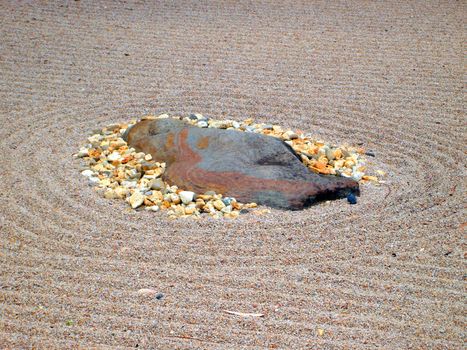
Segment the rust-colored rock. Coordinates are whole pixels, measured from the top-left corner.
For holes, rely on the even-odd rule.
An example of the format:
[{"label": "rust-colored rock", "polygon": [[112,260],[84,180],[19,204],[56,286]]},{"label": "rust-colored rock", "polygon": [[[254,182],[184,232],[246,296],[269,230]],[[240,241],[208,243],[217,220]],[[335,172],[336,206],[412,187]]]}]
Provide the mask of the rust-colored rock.
[{"label": "rust-colored rock", "polygon": [[210,190],[224,195],[234,197],[241,202],[253,202],[279,208],[300,209],[319,200],[343,197],[350,193],[359,194],[358,182],[347,178],[314,174],[307,169],[289,146],[279,139],[269,136],[232,130],[226,130],[211,128],[199,128],[175,119],[170,119],[145,120],[138,123],[128,130],[124,136],[129,145],[140,151],[151,154],[155,160],[167,162],[167,168],[164,176],[167,181],[187,190],[200,194]]}]

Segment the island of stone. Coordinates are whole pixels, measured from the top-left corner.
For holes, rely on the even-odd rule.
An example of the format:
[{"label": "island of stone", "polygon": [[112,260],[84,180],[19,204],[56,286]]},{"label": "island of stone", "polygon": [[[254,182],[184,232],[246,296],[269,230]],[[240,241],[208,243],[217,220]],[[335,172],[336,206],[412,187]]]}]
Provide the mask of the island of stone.
[{"label": "island of stone", "polygon": [[125,141],[138,151],[151,154],[153,158],[166,163],[167,168],[164,174],[164,180],[177,186],[200,194],[211,190],[244,202],[254,202],[276,208],[298,210],[310,205],[318,201],[345,197],[350,194],[359,194],[359,186],[357,182],[349,178],[331,175],[321,175],[313,173],[302,163],[291,147],[281,140],[275,137],[253,133],[213,128],[201,128],[172,118],[141,121],[127,130],[124,136]]}]

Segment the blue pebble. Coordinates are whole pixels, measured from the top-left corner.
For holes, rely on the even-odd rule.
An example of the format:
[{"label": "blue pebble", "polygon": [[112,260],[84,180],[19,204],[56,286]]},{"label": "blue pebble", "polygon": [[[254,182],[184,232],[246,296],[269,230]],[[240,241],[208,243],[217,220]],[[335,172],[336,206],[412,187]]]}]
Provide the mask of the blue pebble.
[{"label": "blue pebble", "polygon": [[156,294],[155,298],[158,300],[162,299],[164,296],[164,294],[163,293],[160,293]]},{"label": "blue pebble", "polygon": [[350,193],[347,197],[347,201],[351,204],[357,204],[357,200],[356,196],[352,193]]},{"label": "blue pebble", "polygon": [[223,203],[227,206],[231,204],[233,200],[233,198],[229,197],[224,197],[222,200]]}]

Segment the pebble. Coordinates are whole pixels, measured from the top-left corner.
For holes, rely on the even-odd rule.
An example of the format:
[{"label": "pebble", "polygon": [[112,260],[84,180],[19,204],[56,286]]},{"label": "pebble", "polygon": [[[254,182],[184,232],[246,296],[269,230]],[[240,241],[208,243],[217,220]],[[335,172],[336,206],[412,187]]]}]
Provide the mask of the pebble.
[{"label": "pebble", "polygon": [[202,128],[206,128],[208,127],[208,123],[205,121],[199,121],[197,124],[198,127]]},{"label": "pebble", "polygon": [[350,193],[347,197],[347,199],[348,203],[353,204],[357,204],[357,200],[356,196],[352,193]]},{"label": "pebble", "polygon": [[94,177],[92,176],[88,178],[89,181],[91,185],[94,185],[99,183],[100,181],[101,180],[97,177]]},{"label": "pebble", "polygon": [[181,202],[180,196],[179,195],[175,193],[170,193],[172,194],[169,194],[170,201],[174,203],[175,204],[180,204]]},{"label": "pebble", "polygon": [[211,204],[215,207],[214,208],[220,211],[221,210],[225,207],[227,206],[221,201],[223,200],[216,200]]},{"label": "pebble", "polygon": [[116,187],[114,191],[117,196],[122,199],[125,198],[126,198],[127,194],[129,194],[129,190],[127,188],[121,187]]},{"label": "pebble", "polygon": [[83,171],[80,173],[84,176],[89,177],[94,175],[94,172],[91,170],[88,169]]},{"label": "pebble", "polygon": [[146,205],[145,210],[155,212],[159,211],[160,207],[159,209],[159,206],[155,205],[151,206],[147,206]]},{"label": "pebble", "polygon": [[185,214],[190,215],[194,214],[196,211],[196,206],[192,203],[193,204],[189,204],[186,208],[185,206]]},{"label": "pebble", "polygon": [[330,148],[329,147],[326,151],[326,158],[330,161],[335,159],[335,150]]},{"label": "pebble", "polygon": [[155,296],[156,299],[159,300],[163,298],[164,296],[164,294],[162,293],[157,293]]},{"label": "pebble", "polygon": [[180,216],[185,215],[185,208],[179,205],[177,205],[176,207],[175,205],[174,211],[175,215]]},{"label": "pebble", "polygon": [[186,205],[193,201],[193,199],[195,195],[195,193],[190,191],[181,191],[179,194],[181,201]]},{"label": "pebble", "polygon": [[352,177],[352,179],[356,181],[360,181],[364,175],[364,173],[356,171],[356,172],[353,173],[351,177]]},{"label": "pebble", "polygon": [[142,288],[137,291],[138,294],[144,296],[151,296],[151,297],[156,295],[157,293],[157,291],[153,289],[146,288]]},{"label": "pebble", "polygon": [[152,180],[150,184],[150,188],[154,190],[161,191],[165,190],[166,185],[165,184],[163,180],[159,178],[155,178],[157,179]]},{"label": "pebble", "polygon": [[285,137],[289,140],[297,139],[298,137],[298,135],[294,132],[290,130],[285,133],[284,134]]},{"label": "pebble", "polygon": [[120,154],[120,153],[114,151],[114,152],[110,154],[107,158],[108,160],[113,161],[117,161],[123,158],[122,157]]},{"label": "pebble", "polygon": [[235,199],[231,197],[224,197],[222,200],[223,203],[227,206],[231,204]]},{"label": "pebble", "polygon": [[116,194],[114,190],[110,189],[109,189],[104,192],[104,198],[109,199],[114,199],[119,198],[117,194]]},{"label": "pebble", "polygon": [[232,211],[232,206],[230,205],[229,205],[225,206],[225,207],[221,209],[221,212],[226,213],[231,213]]},{"label": "pebble", "polygon": [[88,149],[83,147],[83,148],[80,149],[77,155],[81,158],[85,157],[89,155],[89,151]]},{"label": "pebble", "polygon": [[138,191],[136,191],[130,196],[129,201],[129,202],[132,208],[134,209],[142,205],[145,197]]},{"label": "pebble", "polygon": [[137,181],[131,180],[126,180],[122,181],[121,185],[127,188],[136,188],[138,184]]}]

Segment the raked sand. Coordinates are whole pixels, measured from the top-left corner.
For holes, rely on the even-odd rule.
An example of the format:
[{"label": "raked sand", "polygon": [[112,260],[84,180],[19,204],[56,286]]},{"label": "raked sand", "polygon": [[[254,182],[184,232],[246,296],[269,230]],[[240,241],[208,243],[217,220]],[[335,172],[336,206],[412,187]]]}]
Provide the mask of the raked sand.
[{"label": "raked sand", "polygon": [[[197,2],[179,1],[154,4],[79,1],[33,4],[2,1],[0,5],[0,197],[1,263],[0,276],[0,348],[50,348],[237,349],[428,349],[462,349],[465,339],[465,282],[463,194],[465,190],[464,29],[465,4],[461,1],[327,2]],[[217,119],[254,120],[309,132],[330,143],[359,145],[373,151],[377,157],[369,157],[368,168],[387,172],[384,185],[363,184],[357,206],[340,200],[294,212],[274,210],[263,216],[248,214],[234,220],[170,220],[163,213],[135,212],[122,201],[110,201],[99,196],[79,173],[79,162],[71,156],[93,130],[134,117],[165,112],[184,115],[196,111]],[[265,315],[244,317],[224,310]],[[154,290],[157,295],[137,294],[143,288]]]}]

